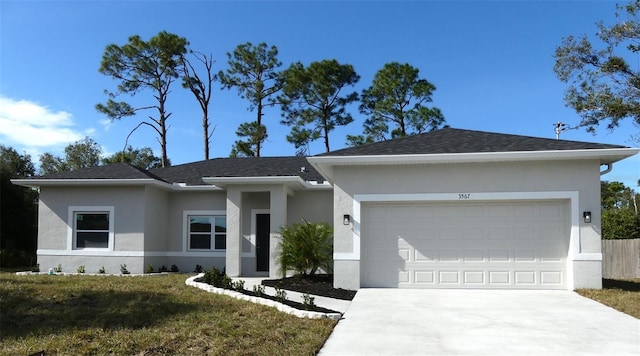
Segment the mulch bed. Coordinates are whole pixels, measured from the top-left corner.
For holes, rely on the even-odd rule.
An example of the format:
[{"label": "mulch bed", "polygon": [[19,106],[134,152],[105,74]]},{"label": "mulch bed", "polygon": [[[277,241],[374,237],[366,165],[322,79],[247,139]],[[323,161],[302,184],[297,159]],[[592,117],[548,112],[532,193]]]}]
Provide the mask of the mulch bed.
[{"label": "mulch bed", "polygon": [[269,280],[263,280],[262,284],[266,286],[275,287],[298,292],[344,300],[352,300],[357,292],[350,290],[333,288],[333,275],[324,275],[318,275],[303,277],[299,276],[289,277],[281,279]]}]

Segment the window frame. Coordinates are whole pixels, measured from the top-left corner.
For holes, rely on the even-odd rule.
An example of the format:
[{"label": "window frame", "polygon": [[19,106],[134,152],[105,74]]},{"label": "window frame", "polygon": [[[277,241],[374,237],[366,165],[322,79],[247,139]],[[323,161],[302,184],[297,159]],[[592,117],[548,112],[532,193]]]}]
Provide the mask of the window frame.
[{"label": "window frame", "polygon": [[[114,238],[115,234],[114,229],[114,206],[69,206],[68,211],[68,250],[89,251],[114,251]],[[99,213],[108,215],[108,230],[93,230],[96,231],[108,231],[108,238],[107,247],[78,247],[78,241],[77,236],[78,232],[87,231],[92,231],[90,230],[77,230],[77,214],[97,214]]]},{"label": "window frame", "polygon": [[[226,239],[227,235],[226,226],[227,221],[226,218],[226,211],[220,210],[185,210],[183,213],[183,251],[193,253],[217,253],[226,254]],[[212,223],[210,232],[191,232],[191,217],[206,217],[210,218]],[[211,248],[207,249],[195,248],[191,247],[191,234],[202,235],[208,235]],[[224,220],[225,224],[225,233],[215,231],[215,225],[216,218],[220,218]],[[225,249],[216,249],[216,237],[219,237],[224,235],[225,243]]]}]

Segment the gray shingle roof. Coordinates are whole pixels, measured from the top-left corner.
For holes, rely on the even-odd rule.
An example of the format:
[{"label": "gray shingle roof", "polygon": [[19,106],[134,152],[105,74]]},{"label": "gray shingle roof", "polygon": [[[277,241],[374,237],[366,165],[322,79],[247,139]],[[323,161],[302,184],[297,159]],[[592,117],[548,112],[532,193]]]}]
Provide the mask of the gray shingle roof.
[{"label": "gray shingle roof", "polygon": [[[47,175],[42,177],[32,177],[38,179],[153,179],[169,183],[184,183],[188,185],[207,185],[202,181],[202,177],[258,177],[299,176],[306,181],[324,181],[323,177],[310,165],[305,157],[299,156],[285,157],[219,158],[162,168],[156,168],[148,171],[121,163]],[[352,156],[385,155],[437,154],[493,152],[606,149],[627,148],[624,146],[551,139],[448,128],[439,130],[356,147],[337,150],[317,156]],[[301,172],[303,166],[305,171]]]},{"label": "gray shingle roof", "polygon": [[389,140],[325,153],[317,156],[346,156],[389,155],[434,154],[502,152],[533,151],[602,149],[627,148],[624,146],[552,139],[477,131],[449,128],[445,128],[436,131]]},{"label": "gray shingle roof", "polygon": [[[299,176],[306,181],[325,181],[322,177],[308,162],[305,157],[299,156],[291,157],[259,157],[237,158],[219,158],[162,168],[158,168],[150,170],[151,173],[167,181],[177,183],[185,183],[188,185],[204,185],[202,177],[253,177],[276,176]],[[305,167],[306,172],[301,172],[301,167]]]},{"label": "gray shingle roof", "polygon": [[93,167],[71,171],[50,174],[40,177],[33,177],[40,179],[151,179],[163,180],[162,179],[145,170],[123,163],[116,163],[108,165]]}]

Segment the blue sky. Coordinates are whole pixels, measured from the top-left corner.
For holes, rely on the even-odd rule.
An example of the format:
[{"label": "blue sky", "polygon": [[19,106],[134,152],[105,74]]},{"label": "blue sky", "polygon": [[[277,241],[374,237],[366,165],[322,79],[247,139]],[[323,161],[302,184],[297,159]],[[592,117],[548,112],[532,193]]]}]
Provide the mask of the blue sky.
[{"label": "blue sky", "polygon": [[[143,117],[132,117],[111,123],[95,110],[95,104],[105,101],[104,89],[113,90],[118,83],[98,72],[102,54],[108,43],[125,44],[129,36],[136,34],[146,40],[163,30],[187,37],[193,49],[214,55],[216,71],[227,69],[225,54],[246,41],[277,46],[284,69],[297,60],[305,63],[333,58],[352,65],[362,78],[353,89],[359,91],[369,86],[375,72],[389,61],[408,63],[420,69],[420,75],[437,86],[432,103],[441,109],[449,125],[459,128],[554,138],[553,123],[561,121],[574,126],[580,118],[563,103],[564,85],[553,74],[553,53],[563,37],[573,34],[595,35],[597,21],[614,22],[615,1],[475,1],[471,2],[395,1],[16,1],[0,0],[0,143],[31,154],[35,162],[42,152],[61,153],[66,145],[89,135],[109,154],[122,149],[127,135]],[[203,159],[199,107],[189,92],[175,84],[167,108],[173,114],[169,120],[168,153],[174,165]],[[256,119],[234,89],[222,91],[217,82],[210,110],[215,129],[211,149],[213,157],[228,157],[238,124]],[[280,110],[272,107],[263,117],[270,133],[262,152],[264,156],[293,155],[296,149],[284,139],[289,129],[280,124]],[[628,121],[612,133],[602,126],[595,136],[580,129],[562,133],[563,139],[617,144],[632,146],[629,136],[640,131]],[[636,156],[616,164],[604,179],[622,181],[635,188],[640,175],[640,158]],[[354,123],[331,133],[331,149],[344,148],[346,134],[360,134],[364,118],[353,105]],[[151,130],[143,128],[135,132],[129,142],[135,147],[151,146],[159,156],[160,148]],[[322,142],[311,145],[311,154],[323,153]],[[135,99],[148,103],[149,93],[139,93]]]}]

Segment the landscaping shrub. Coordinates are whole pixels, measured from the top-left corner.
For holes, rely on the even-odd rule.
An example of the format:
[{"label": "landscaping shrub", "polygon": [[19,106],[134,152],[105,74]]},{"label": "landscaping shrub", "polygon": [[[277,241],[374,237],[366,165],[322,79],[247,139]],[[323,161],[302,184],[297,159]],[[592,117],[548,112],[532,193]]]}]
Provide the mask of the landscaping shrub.
[{"label": "landscaping shrub", "polygon": [[287,271],[293,271],[298,274],[305,276],[313,276],[319,269],[323,269],[326,273],[330,273],[332,269],[333,255],[333,230],[331,226],[325,223],[310,223],[303,219],[302,223],[298,223],[281,228],[281,237],[279,262],[284,276]]},{"label": "landscaping shrub", "polygon": [[640,220],[633,210],[628,208],[624,208],[622,209],[617,209],[603,210],[602,215],[602,239],[629,239],[640,238]]},{"label": "landscaping shrub", "polygon": [[202,278],[202,282],[205,283],[212,285],[216,287],[222,288],[223,284],[223,280],[225,276],[226,277],[228,278],[224,273],[214,266],[211,269],[204,272],[204,276]]}]

